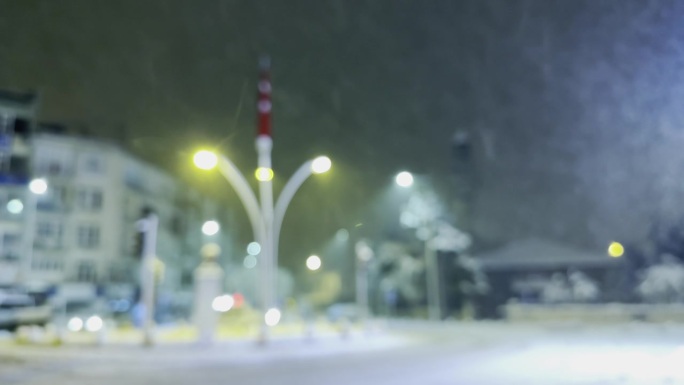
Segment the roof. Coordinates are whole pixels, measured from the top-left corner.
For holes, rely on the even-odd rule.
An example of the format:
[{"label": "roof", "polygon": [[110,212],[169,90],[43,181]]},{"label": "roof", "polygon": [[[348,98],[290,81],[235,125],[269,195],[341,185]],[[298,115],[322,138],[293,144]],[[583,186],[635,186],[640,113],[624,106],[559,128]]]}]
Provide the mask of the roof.
[{"label": "roof", "polygon": [[478,255],[477,259],[485,270],[509,270],[537,268],[602,267],[606,267],[619,264],[622,260],[608,257],[605,253],[580,250],[541,239],[531,238],[513,242],[495,251]]}]

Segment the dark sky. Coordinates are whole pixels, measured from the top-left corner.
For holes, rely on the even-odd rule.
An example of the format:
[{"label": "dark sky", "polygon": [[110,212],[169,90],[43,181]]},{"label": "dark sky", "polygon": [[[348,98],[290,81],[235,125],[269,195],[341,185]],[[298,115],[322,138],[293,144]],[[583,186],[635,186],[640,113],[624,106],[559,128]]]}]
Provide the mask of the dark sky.
[{"label": "dark sky", "polygon": [[[273,58],[275,131],[274,162],[279,184],[305,159],[327,152],[335,162],[335,172],[319,181],[309,182],[294,201],[286,221],[283,245],[288,262],[314,250],[339,228],[373,221],[366,206],[381,198],[394,173],[405,168],[429,175],[446,192],[453,188],[448,141],[458,129],[472,133],[477,182],[470,226],[484,245],[534,235],[586,247],[598,247],[611,240],[644,238],[653,217],[676,216],[684,205],[684,173],[682,89],[684,53],[683,4],[675,1],[624,1],[288,0],[239,1],[121,0],[0,0],[0,87],[39,89],[44,96],[43,119],[89,128],[94,134],[123,141],[132,151],[197,185],[201,184],[222,195],[243,215],[234,195],[219,178],[198,177],[187,161],[194,147],[215,142],[243,169],[251,169],[256,161],[253,148],[256,63],[259,53],[268,52]],[[250,238],[247,226],[239,231],[242,240]]]}]

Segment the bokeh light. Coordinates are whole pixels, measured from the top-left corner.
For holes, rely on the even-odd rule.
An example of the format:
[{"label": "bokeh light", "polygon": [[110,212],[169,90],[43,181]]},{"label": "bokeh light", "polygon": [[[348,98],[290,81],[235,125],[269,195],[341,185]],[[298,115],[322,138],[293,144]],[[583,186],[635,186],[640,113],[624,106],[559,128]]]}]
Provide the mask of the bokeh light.
[{"label": "bokeh light", "polygon": [[17,199],[13,199],[8,202],[6,207],[8,212],[12,214],[19,214],[23,211],[24,207],[23,203],[19,200]]},{"label": "bokeh light", "polygon": [[306,266],[309,270],[314,271],[315,271],[321,268],[322,264],[321,258],[315,255],[312,255],[307,258],[306,262]]},{"label": "bokeh light", "polygon": [[32,180],[29,184],[29,190],[33,193],[38,195],[42,195],[43,194],[47,191],[48,187],[47,181],[44,179],[40,178]]},{"label": "bokeh light", "polygon": [[258,181],[264,182],[272,180],[274,176],[274,172],[271,168],[263,167],[259,167],[255,172],[255,176]]},{"label": "bokeh light", "polygon": [[216,297],[212,302],[212,309],[215,311],[225,313],[232,309],[235,303],[233,296],[227,294],[220,296]]},{"label": "bokeh light", "polygon": [[395,177],[395,181],[398,186],[405,188],[411,187],[413,185],[414,181],[413,175],[410,172],[404,171],[402,172],[401,172]]},{"label": "bokeh light", "polygon": [[249,255],[245,257],[243,261],[243,266],[248,269],[251,269],[257,266],[257,260],[256,256],[252,255]]},{"label": "bokeh light", "polygon": [[347,242],[345,241],[349,240],[349,231],[345,229],[342,229],[338,230],[335,236],[336,240],[340,242]]},{"label": "bokeh light", "polygon": [[104,322],[102,318],[98,316],[92,316],[87,319],[85,326],[87,331],[91,332],[95,332],[99,331],[103,328],[104,324]]},{"label": "bokeh light", "polygon": [[220,229],[220,225],[217,221],[211,220],[205,222],[202,227],[202,231],[204,235],[212,236],[218,233]]},{"label": "bokeh light", "polygon": [[621,243],[617,242],[611,242],[608,248],[608,255],[613,258],[618,258],[623,256],[624,254],[624,247]]},{"label": "bokeh light", "polygon": [[325,156],[320,156],[313,160],[312,164],[311,165],[311,169],[313,173],[318,174],[324,173],[330,170],[332,165],[331,159]]},{"label": "bokeh light", "polygon": [[83,328],[84,324],[82,319],[77,317],[73,317],[68,321],[67,326],[68,330],[75,332],[81,331]]},{"label": "bokeh light", "polygon": [[255,256],[261,253],[261,245],[257,242],[250,242],[247,247],[247,253],[250,255]]},{"label": "bokeh light", "polygon": [[216,154],[210,151],[203,150],[196,153],[193,158],[194,163],[197,167],[201,169],[208,170],[212,169],[216,166],[218,162],[218,158]]},{"label": "bokeh light", "polygon": [[271,308],[265,313],[264,318],[265,324],[268,326],[275,326],[280,322],[281,316],[281,312],[276,308]]}]

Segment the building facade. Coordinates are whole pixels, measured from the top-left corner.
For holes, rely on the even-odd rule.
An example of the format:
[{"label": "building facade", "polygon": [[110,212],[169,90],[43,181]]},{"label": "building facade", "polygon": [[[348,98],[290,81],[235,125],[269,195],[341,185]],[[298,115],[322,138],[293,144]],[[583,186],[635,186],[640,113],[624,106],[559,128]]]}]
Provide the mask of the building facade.
[{"label": "building facade", "polygon": [[29,92],[19,92],[0,90],[0,199],[3,208],[0,212],[0,285],[14,280],[20,272],[22,249],[25,242],[24,231],[26,227],[26,215],[22,215],[27,191],[27,183],[30,177],[30,138],[36,127],[36,118],[40,102],[37,94]]},{"label": "building facade", "polygon": [[[32,177],[46,179],[48,186],[47,193],[37,196],[35,219],[23,221],[23,231],[34,233],[29,281],[41,284],[51,284],[64,282],[117,283],[134,283],[138,281],[139,256],[134,255],[135,225],[145,207],[151,207],[160,219],[157,254],[164,265],[164,285],[176,288],[190,285],[193,270],[199,262],[199,251],[203,243],[216,240],[226,251],[232,247],[227,229],[230,215],[216,204],[164,172],[134,157],[114,144],[105,141],[54,133],[38,132],[31,137],[30,164]],[[202,222],[213,218],[223,224],[223,231],[209,240],[201,232]],[[0,203],[1,210],[7,213],[10,195]],[[19,257],[27,254],[27,250],[19,250]]]}]

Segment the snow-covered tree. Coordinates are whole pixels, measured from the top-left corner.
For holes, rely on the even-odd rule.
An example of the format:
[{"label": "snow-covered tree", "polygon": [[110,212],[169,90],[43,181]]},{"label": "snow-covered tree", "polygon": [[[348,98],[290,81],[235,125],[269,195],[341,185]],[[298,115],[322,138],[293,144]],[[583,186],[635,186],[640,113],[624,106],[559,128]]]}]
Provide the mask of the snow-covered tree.
[{"label": "snow-covered tree", "polygon": [[465,254],[458,256],[456,264],[469,273],[470,278],[462,281],[460,284],[461,290],[466,296],[474,296],[486,294],[490,289],[489,281],[480,264],[477,260]]},{"label": "snow-covered tree", "polygon": [[643,273],[641,281],[637,288],[637,293],[641,296],[644,301],[651,303],[667,303],[680,302],[684,301],[684,265],[676,257],[667,254],[662,257],[662,262],[646,269]]},{"label": "snow-covered tree", "polygon": [[574,302],[592,302],[598,299],[600,292],[598,285],[589,277],[581,271],[574,271],[569,274],[569,280]]},{"label": "snow-covered tree", "polygon": [[439,251],[451,251],[461,253],[471,246],[472,242],[472,239],[470,235],[457,229],[446,222],[440,221],[436,223],[433,237],[429,240],[429,246],[432,250]]},{"label": "snow-covered tree", "polygon": [[412,257],[407,251],[405,246],[401,244],[393,242],[386,242],[380,246],[377,255],[377,260],[382,274],[379,283],[379,287],[382,295],[385,302],[396,302],[401,300],[410,304],[416,304],[421,301],[424,296],[424,290],[420,282],[420,278],[424,270],[424,266],[423,262]]},{"label": "snow-covered tree", "polygon": [[572,289],[563,273],[555,273],[543,288],[541,294],[542,302],[547,304],[558,303],[564,303],[572,301]]},{"label": "snow-covered tree", "polygon": [[427,241],[434,236],[436,230],[435,227],[442,212],[442,206],[440,201],[436,194],[432,191],[421,191],[412,195],[402,209],[400,217],[400,223],[403,227],[414,230],[417,238],[422,241]]}]

